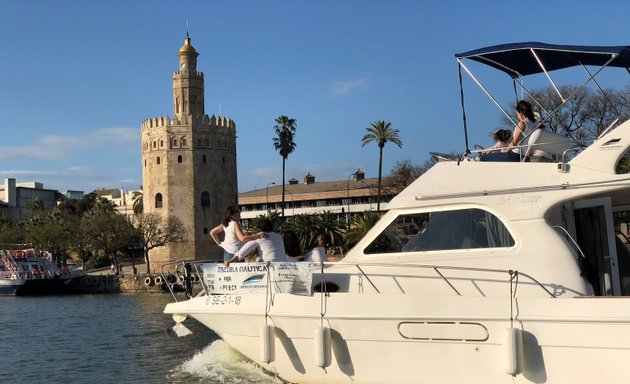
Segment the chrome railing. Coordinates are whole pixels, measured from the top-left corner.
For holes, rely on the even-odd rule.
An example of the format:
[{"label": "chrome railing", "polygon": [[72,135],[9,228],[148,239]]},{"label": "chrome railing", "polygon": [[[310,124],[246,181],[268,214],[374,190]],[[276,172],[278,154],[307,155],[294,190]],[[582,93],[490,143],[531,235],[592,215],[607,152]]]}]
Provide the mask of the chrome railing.
[{"label": "chrome railing", "polygon": [[[380,293],[384,290],[375,279],[390,278],[395,280],[400,277],[415,279],[437,279],[444,282],[445,288],[460,296],[464,295],[457,287],[455,281],[464,280],[476,284],[481,281],[503,283],[515,288],[520,284],[529,284],[541,290],[551,298],[556,298],[555,294],[533,277],[525,273],[515,270],[449,266],[417,264],[365,263],[356,263],[339,261],[319,263],[322,267],[312,271],[313,277],[318,276],[320,282],[326,282],[326,274],[342,275],[344,274],[353,275],[352,270],[368,282],[375,292]],[[211,263],[216,264],[216,260],[189,261],[179,260],[162,265],[160,272],[166,282],[167,271],[190,271],[184,273],[184,278],[180,280],[186,284],[186,273],[190,280],[195,276],[199,277],[197,281],[190,281],[188,287],[192,287],[196,283],[200,284],[202,288],[200,294],[208,295],[213,294],[205,282],[203,275],[203,265]],[[166,284],[175,301],[179,301],[175,293],[175,284]],[[455,272],[471,272],[475,275],[457,276],[451,276]],[[420,270],[431,271],[431,275],[413,273]],[[188,298],[192,298],[192,292],[185,289]],[[491,275],[497,277],[490,279],[483,276]],[[404,288],[400,287],[400,293],[405,294]],[[398,271],[387,272],[388,269],[398,269]],[[406,269],[405,274],[401,273],[399,269]],[[374,268],[378,268],[378,271],[370,272]],[[349,271],[343,271],[348,267]],[[332,271],[330,267],[335,267]],[[273,275],[269,275],[270,280]]]}]

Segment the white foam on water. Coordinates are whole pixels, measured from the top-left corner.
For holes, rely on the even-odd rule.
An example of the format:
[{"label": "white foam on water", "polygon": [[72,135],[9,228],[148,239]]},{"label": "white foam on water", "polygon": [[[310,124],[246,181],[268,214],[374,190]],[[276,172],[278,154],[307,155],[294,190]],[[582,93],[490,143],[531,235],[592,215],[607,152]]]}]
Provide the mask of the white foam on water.
[{"label": "white foam on water", "polygon": [[281,384],[283,381],[266,373],[262,368],[232,348],[222,340],[216,340],[181,365],[178,370],[209,381],[214,382],[237,384],[253,383],[268,384],[274,383]]}]

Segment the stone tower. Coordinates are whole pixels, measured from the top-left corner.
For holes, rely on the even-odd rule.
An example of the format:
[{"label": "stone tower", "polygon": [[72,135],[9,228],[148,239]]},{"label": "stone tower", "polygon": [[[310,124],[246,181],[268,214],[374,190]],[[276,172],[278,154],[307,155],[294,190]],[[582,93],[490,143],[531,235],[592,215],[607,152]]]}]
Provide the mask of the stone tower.
[{"label": "stone tower", "polygon": [[220,222],[225,207],[237,203],[236,126],[231,119],[206,115],[204,111],[204,74],[197,70],[197,52],[191,44],[191,40],[187,33],[183,46],[178,50],[179,70],[173,73],[173,101],[174,113],[172,119],[168,116],[147,119],[141,123],[144,213],[158,212],[165,217],[172,215],[181,219],[188,231],[188,239],[185,243],[171,244],[151,250],[150,257],[152,271],[165,262],[181,259],[218,259],[222,253],[209,237],[209,231]]}]

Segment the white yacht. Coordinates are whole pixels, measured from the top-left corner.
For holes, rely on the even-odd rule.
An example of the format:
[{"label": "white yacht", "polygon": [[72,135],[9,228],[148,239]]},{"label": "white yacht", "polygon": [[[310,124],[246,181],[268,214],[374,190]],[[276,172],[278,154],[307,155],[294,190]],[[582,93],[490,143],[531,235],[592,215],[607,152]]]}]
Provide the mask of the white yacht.
[{"label": "white yacht", "polygon": [[[339,262],[324,263],[232,264],[228,269],[219,264],[191,262],[190,267],[202,274],[203,294],[166,305],[164,312],[173,315],[177,328],[189,316],[216,332],[224,341],[266,369],[291,383],[629,383],[630,375],[630,305],[630,253],[615,231],[614,212],[630,210],[630,174],[621,172],[627,165],[630,142],[630,122],[615,121],[590,145],[569,142],[549,132],[537,132],[522,143],[526,155],[534,147],[557,156],[557,162],[506,162],[476,161],[474,150],[453,161],[440,161],[388,204],[388,211],[371,231]],[[456,55],[460,70],[481,85],[467,66],[471,61],[486,64],[508,74],[518,87],[528,93],[521,78],[540,74],[552,80],[554,72],[571,67],[585,68],[591,85],[602,68],[630,68],[630,47],[561,46],[538,43],[518,43],[485,48]],[[542,110],[544,118],[553,118],[553,111]]]}]

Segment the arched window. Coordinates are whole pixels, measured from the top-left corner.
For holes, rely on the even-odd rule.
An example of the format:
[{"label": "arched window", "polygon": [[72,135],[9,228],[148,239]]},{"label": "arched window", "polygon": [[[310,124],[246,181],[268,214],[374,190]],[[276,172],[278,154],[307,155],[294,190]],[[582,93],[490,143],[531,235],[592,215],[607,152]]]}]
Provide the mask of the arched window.
[{"label": "arched window", "polygon": [[205,154],[203,155],[202,156],[202,162],[205,163],[207,162],[207,159]]},{"label": "arched window", "polygon": [[182,141],[182,146],[185,147],[186,145],[186,139],[182,139],[181,143]]},{"label": "arched window", "polygon": [[144,167],[146,167],[147,166],[147,162],[145,158],[144,163]]},{"label": "arched window", "polygon": [[181,155],[178,155],[178,159],[177,157],[178,163],[182,163],[183,159]]},{"label": "arched window", "polygon": [[162,208],[163,204],[163,200],[162,195],[161,193],[157,193],[155,196],[155,208]]},{"label": "arched window", "polygon": [[153,148],[156,148],[157,146],[157,144],[154,140],[153,144]]},{"label": "arched window", "polygon": [[160,163],[160,159],[159,155],[156,159],[156,164],[159,165]]},{"label": "arched window", "polygon": [[226,159],[224,155],[222,158],[222,163],[225,164],[226,164]]},{"label": "arched window", "polygon": [[164,144],[163,140],[160,140],[160,147],[163,147],[164,145]]},{"label": "arched window", "polygon": [[201,206],[204,207],[209,207],[210,205],[210,196],[209,192],[205,191],[201,193]]}]

